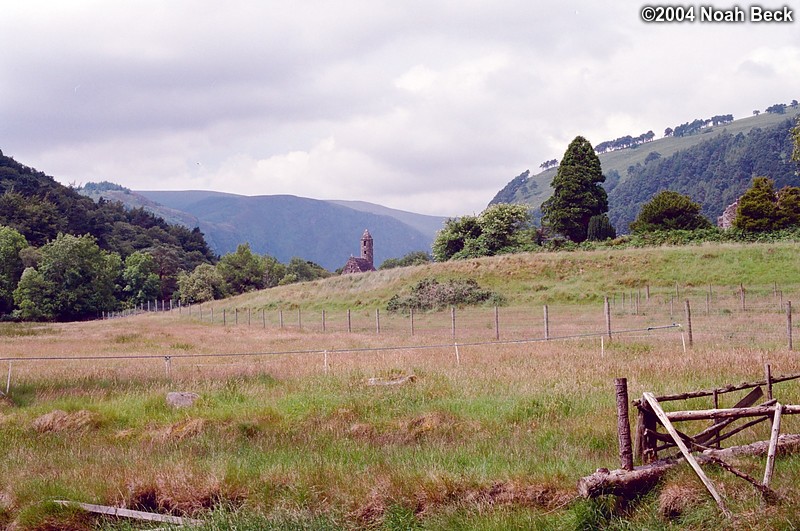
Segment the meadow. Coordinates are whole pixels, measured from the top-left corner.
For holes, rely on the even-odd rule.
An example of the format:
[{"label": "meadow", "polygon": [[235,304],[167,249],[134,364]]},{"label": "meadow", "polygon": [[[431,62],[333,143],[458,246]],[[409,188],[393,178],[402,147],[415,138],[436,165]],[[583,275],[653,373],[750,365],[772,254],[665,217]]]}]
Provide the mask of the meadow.
[{"label": "meadow", "polygon": [[[399,269],[276,288],[191,308],[80,323],[0,324],[0,390],[9,392],[0,404],[0,529],[153,529],[155,525],[96,516],[52,503],[61,499],[201,518],[206,529],[794,529],[800,521],[798,457],[780,456],[772,486],[783,498],[765,505],[752,486],[720,470],[708,469],[735,518],[727,521],[688,466],[676,467],[662,487],[633,502],[578,499],[575,482],[600,467],[618,468],[614,377],[628,377],[631,399],[646,391],[672,393],[760,379],[766,362],[776,375],[800,372],[796,351],[788,350],[785,303],[800,299],[800,244],[710,246],[516,255]],[[416,314],[412,335],[410,316],[385,313],[388,298],[425,278],[472,278],[506,297],[503,307],[459,308],[445,311]],[[169,391],[195,392],[200,399],[190,408],[171,409],[164,399]],[[781,403],[800,404],[800,384],[784,383],[774,389]],[[769,427],[763,424],[738,434],[732,444],[767,439]],[[763,458],[740,458],[735,465],[757,478],[763,473]],[[692,309],[693,344],[687,345],[684,305],[688,298]],[[613,338],[605,337],[604,297],[610,297]],[[781,432],[798,433],[797,419],[785,417]],[[550,341],[544,341],[543,306],[548,305]],[[370,385],[397,379],[414,375],[400,385]],[[710,401],[697,399],[692,405],[710,408]]]}]

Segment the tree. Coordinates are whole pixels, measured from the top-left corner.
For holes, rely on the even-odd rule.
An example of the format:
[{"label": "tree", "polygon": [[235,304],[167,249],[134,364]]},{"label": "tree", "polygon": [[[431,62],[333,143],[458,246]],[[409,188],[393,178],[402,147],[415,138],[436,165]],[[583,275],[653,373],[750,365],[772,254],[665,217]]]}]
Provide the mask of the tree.
[{"label": "tree", "polygon": [[473,258],[526,250],[533,239],[530,233],[531,225],[530,213],[527,205],[499,203],[490,206],[478,216],[467,216],[457,219],[448,219],[443,229],[438,232],[433,244],[432,253],[435,260],[440,262],[454,259]]},{"label": "tree", "polygon": [[697,203],[693,202],[690,197],[673,191],[666,190],[658,193],[647,203],[643,205],[636,220],[630,224],[630,230],[635,233],[644,233],[665,230],[692,230],[711,227],[711,222],[700,213],[702,207]]},{"label": "tree", "polygon": [[465,254],[471,254],[473,245],[468,245],[468,242],[475,242],[482,232],[476,216],[467,215],[460,218],[450,218],[445,221],[444,226],[437,234],[432,247],[432,252],[434,259],[438,262],[443,262],[456,257],[466,257]]},{"label": "tree", "polygon": [[94,317],[100,312],[113,310],[117,304],[115,293],[117,289],[116,281],[121,271],[121,260],[118,254],[102,251],[91,235],[77,236],[59,234],[55,240],[42,247],[38,269],[26,269],[14,294],[15,303],[20,307],[20,315],[35,316],[34,306],[40,308],[38,318],[55,319],[65,321]]},{"label": "tree", "polygon": [[780,214],[778,210],[777,198],[774,188],[774,181],[766,177],[755,177],[752,185],[739,200],[739,204],[736,216],[733,222],[733,227],[750,232],[763,232],[775,230],[779,224]]},{"label": "tree", "polygon": [[29,246],[26,240],[20,232],[10,227],[0,226],[0,315],[10,313],[14,306],[13,293],[16,288],[24,269],[24,265],[20,252]]},{"label": "tree", "polygon": [[564,236],[575,242],[581,242],[586,239],[589,220],[594,216],[608,212],[607,194],[600,184],[605,181],[599,159],[591,145],[585,138],[578,136],[571,143],[567,149],[551,185],[554,190],[552,196],[542,204],[543,221],[555,232]]},{"label": "tree", "polygon": [[777,201],[779,221],[778,222],[780,228],[788,228],[800,225],[800,187],[787,186],[778,191],[778,197]]},{"label": "tree", "polygon": [[224,280],[216,268],[209,264],[199,264],[190,274],[182,270],[179,274],[177,280],[179,299],[182,303],[186,304],[201,303],[221,298],[225,296],[224,288],[225,284]]},{"label": "tree", "polygon": [[607,214],[593,216],[590,220],[587,229],[587,241],[603,241],[608,239],[612,239],[616,237],[616,232],[613,226],[610,222]]},{"label": "tree", "polygon": [[401,267],[406,267],[430,263],[432,261],[432,257],[427,253],[423,251],[415,251],[405,255],[404,257],[398,259],[396,258],[390,258],[385,260],[378,269],[383,270]]},{"label": "tree", "polygon": [[143,304],[158,298],[161,290],[157,264],[151,255],[145,252],[141,252],[137,251],[126,258],[124,268],[122,274],[124,285],[123,292],[127,297],[129,301],[135,305]]},{"label": "tree", "polygon": [[794,139],[794,148],[792,156],[792,160],[796,162],[800,163],[800,121],[797,126],[792,129],[792,135]]},{"label": "tree", "polygon": [[234,253],[225,254],[217,263],[217,269],[224,280],[230,293],[239,294],[260,289],[266,288],[266,278],[267,264],[263,258],[252,253],[249,243],[239,244]]}]

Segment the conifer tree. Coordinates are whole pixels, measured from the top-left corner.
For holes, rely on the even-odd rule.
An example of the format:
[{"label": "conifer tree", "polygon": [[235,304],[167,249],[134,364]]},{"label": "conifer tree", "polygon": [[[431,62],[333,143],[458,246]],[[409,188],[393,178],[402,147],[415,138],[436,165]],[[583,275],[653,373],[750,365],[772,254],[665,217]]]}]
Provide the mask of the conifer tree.
[{"label": "conifer tree", "polygon": [[602,215],[608,211],[608,203],[606,191],[599,185],[606,180],[602,173],[600,161],[592,146],[585,138],[578,136],[569,145],[552,182],[553,194],[542,206],[543,220],[553,231],[566,237],[575,242],[586,241],[589,221],[593,216]]}]

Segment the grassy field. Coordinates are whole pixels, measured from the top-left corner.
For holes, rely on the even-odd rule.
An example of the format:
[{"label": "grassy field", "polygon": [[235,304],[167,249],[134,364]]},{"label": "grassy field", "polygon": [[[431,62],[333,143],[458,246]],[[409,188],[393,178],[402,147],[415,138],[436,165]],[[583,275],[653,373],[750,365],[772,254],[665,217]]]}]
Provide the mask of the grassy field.
[{"label": "grassy field", "polygon": [[[764,505],[752,486],[722,471],[708,470],[736,518],[726,521],[689,467],[678,467],[660,489],[629,505],[576,499],[575,482],[599,467],[618,467],[613,378],[627,376],[632,398],[644,392],[671,393],[759,379],[767,362],[776,374],[800,373],[797,354],[788,350],[782,301],[796,299],[800,288],[800,245],[782,244],[519,255],[387,271],[274,289],[214,303],[214,324],[210,323],[211,304],[177,311],[73,324],[2,324],[0,359],[2,390],[10,367],[10,396],[0,401],[0,529],[152,529],[156,526],[90,516],[52,503],[56,498],[204,518],[202,529],[730,529],[794,529],[800,519],[799,457],[780,457],[772,486],[784,497],[775,505]],[[385,303],[392,295],[431,275],[440,279],[469,277],[503,294],[509,301],[499,311],[501,341],[496,340],[494,308],[457,309],[454,340],[450,311],[418,315],[413,336],[408,317],[386,314]],[[646,329],[685,321],[683,301],[689,298],[693,308],[694,345],[684,351],[685,328]],[[164,401],[168,391],[190,391],[200,396],[193,407],[172,410]],[[776,385],[776,397],[783,403],[800,404],[800,384]],[[735,443],[767,439],[769,426],[761,425],[737,435]],[[739,459],[735,465],[757,478],[763,474],[763,459]],[[604,339],[604,296],[611,297],[614,339]],[[410,374],[415,380],[396,386],[369,385],[372,378],[389,380]],[[543,341],[542,307],[549,306],[551,341]],[[798,420],[786,417],[781,431],[798,432]],[[346,309],[352,309],[353,332],[345,329]],[[739,285],[746,286],[746,307],[742,310]],[[380,309],[381,333],[375,327],[375,310]],[[697,399],[691,405],[710,408],[710,401]],[[723,406],[739,398],[725,395]]]}]

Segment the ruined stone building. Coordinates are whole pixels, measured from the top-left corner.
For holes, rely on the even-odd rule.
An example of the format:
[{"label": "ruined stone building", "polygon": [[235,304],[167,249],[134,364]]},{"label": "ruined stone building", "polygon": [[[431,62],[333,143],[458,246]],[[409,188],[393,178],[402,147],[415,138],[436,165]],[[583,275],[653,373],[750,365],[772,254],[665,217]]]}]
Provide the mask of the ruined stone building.
[{"label": "ruined stone building", "polygon": [[342,274],[361,273],[375,270],[373,262],[373,239],[368,230],[366,228],[361,238],[361,257],[350,257],[342,270]]}]

